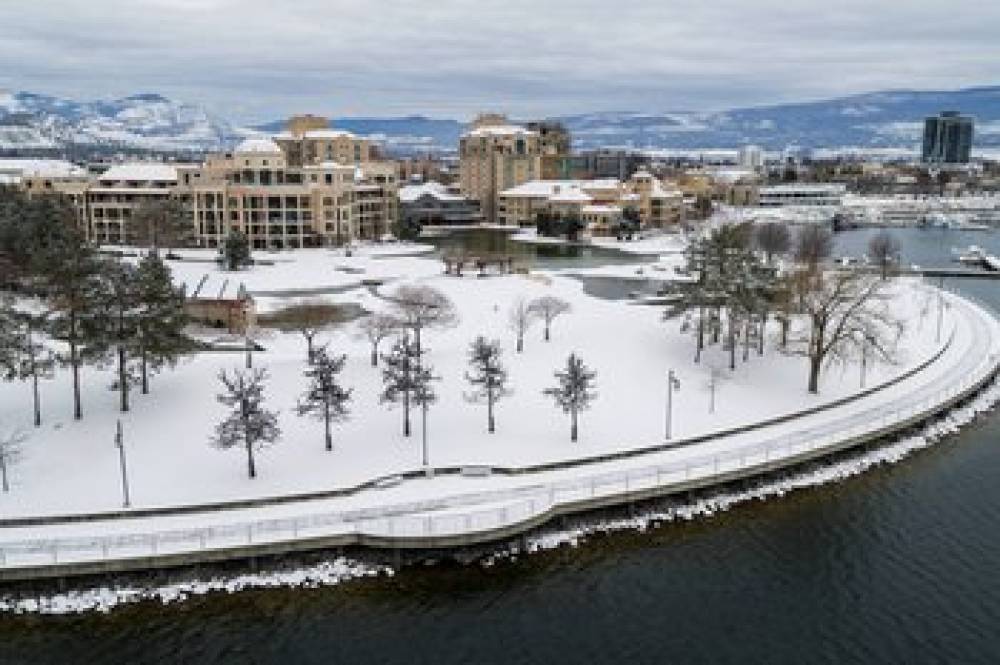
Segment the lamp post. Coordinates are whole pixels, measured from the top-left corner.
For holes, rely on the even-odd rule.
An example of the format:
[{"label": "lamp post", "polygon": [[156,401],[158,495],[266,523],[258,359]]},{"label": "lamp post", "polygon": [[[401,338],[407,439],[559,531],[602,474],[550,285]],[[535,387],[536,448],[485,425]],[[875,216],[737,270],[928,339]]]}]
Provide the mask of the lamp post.
[{"label": "lamp post", "polygon": [[427,435],[427,419],[428,407],[426,399],[422,401],[421,408],[422,416],[421,420],[422,438],[422,463],[425,471],[425,475],[429,477],[432,476],[433,472],[429,465],[429,453]]},{"label": "lamp post", "polygon": [[665,439],[670,440],[672,436],[672,412],[673,392],[680,389],[680,380],[675,376],[675,372],[671,368],[668,373],[667,399],[666,406]]},{"label": "lamp post", "polygon": [[124,445],[121,421],[119,419],[117,423],[115,439],[115,445],[118,449],[119,453],[123,498],[123,507],[130,508],[130,493],[127,472],[126,453]]}]

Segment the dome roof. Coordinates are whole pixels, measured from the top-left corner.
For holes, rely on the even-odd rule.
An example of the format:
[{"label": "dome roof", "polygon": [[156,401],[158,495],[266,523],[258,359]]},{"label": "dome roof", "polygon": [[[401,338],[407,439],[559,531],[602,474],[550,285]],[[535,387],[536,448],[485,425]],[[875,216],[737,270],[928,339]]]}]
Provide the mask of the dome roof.
[{"label": "dome roof", "polygon": [[280,153],[281,151],[278,145],[272,140],[268,138],[248,138],[243,141],[235,148],[234,152],[239,153]]}]

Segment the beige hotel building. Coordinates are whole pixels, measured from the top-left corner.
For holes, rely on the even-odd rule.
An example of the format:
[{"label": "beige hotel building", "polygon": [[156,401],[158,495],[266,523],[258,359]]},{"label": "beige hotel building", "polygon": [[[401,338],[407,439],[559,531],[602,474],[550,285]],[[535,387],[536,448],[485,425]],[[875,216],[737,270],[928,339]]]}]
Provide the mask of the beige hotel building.
[{"label": "beige hotel building", "polygon": [[[130,221],[136,209],[151,202],[178,198],[189,213],[199,246],[219,247],[231,230],[244,232],[255,249],[285,249],[340,245],[358,239],[378,240],[389,232],[398,214],[398,180],[395,163],[372,160],[376,153],[369,141],[346,132],[319,129],[316,125],[326,120],[304,115],[289,121],[289,130],[272,138],[249,138],[230,152],[212,155],[199,164],[129,163],[113,166],[97,178],[49,177],[46,189],[71,195],[76,205],[79,219],[91,240],[101,244],[133,244],[137,237]],[[26,185],[38,189],[36,179],[25,179]]]}]

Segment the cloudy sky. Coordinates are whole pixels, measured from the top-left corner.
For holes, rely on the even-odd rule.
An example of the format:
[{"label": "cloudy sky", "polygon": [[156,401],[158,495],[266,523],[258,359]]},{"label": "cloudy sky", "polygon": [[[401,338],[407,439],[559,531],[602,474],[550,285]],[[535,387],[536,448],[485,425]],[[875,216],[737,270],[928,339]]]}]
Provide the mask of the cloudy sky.
[{"label": "cloudy sky", "polygon": [[1000,1],[986,0],[587,0],[0,0],[0,87],[88,99],[152,92],[199,103],[239,121],[268,120],[301,110],[337,116],[419,114],[465,118],[482,109],[499,109],[520,116],[607,110],[713,110],[734,106],[809,99],[888,88],[940,88],[1000,84]]}]

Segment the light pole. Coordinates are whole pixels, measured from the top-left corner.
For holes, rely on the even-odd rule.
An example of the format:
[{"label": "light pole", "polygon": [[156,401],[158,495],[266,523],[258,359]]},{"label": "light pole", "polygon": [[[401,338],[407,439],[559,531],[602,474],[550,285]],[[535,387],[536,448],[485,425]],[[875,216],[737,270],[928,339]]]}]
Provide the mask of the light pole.
[{"label": "light pole", "polygon": [[115,445],[118,449],[119,453],[123,498],[123,507],[130,508],[130,493],[127,472],[126,453],[124,445],[121,421],[119,419],[117,423],[115,439]]},{"label": "light pole", "polygon": [[666,405],[665,440],[670,440],[672,436],[672,412],[673,392],[680,389],[680,380],[675,376],[675,372],[671,368],[668,372],[667,401]]},{"label": "light pole", "polygon": [[426,399],[422,401],[421,408],[422,416],[421,420],[422,438],[422,461],[425,473],[429,478],[433,472],[429,465],[429,453],[427,435],[427,416],[428,410],[427,401]]}]

